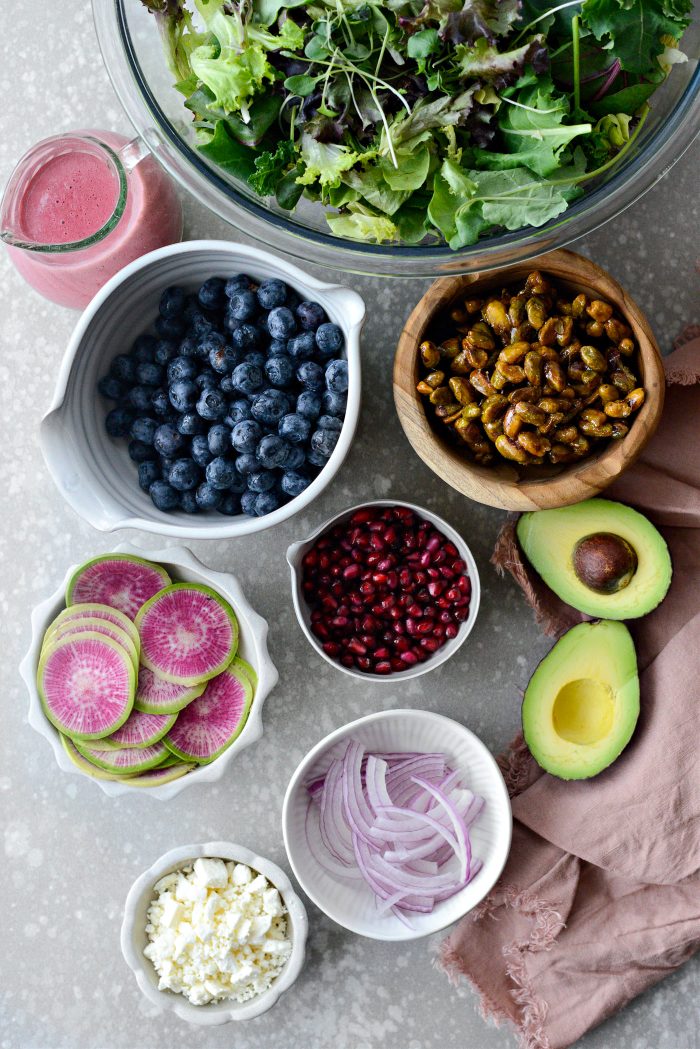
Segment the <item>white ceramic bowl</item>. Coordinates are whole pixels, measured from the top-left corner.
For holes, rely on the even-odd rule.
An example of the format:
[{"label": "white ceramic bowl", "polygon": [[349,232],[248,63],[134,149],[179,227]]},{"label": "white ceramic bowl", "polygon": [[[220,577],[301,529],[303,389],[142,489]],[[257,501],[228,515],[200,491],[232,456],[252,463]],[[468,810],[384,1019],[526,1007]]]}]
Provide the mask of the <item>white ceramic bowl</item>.
[{"label": "white ceramic bowl", "polygon": [[86,776],[73,764],[64,749],[57,731],[44,715],[36,684],[36,674],[42,642],[47,629],[56,616],[65,606],[65,594],[68,581],[77,566],[68,567],[63,583],[52,595],[36,606],[32,613],[32,635],[30,647],[20,666],[20,672],[29,691],[29,724],[48,741],[62,770],[91,780],[110,796],[125,794],[144,795],[162,800],[169,800],[191,785],[212,782],[220,778],[236,754],[259,739],[263,735],[262,710],[265,699],[277,682],[279,675],[268,654],[267,644],[268,624],[252,607],[235,576],[209,569],[186,548],[181,547],[153,550],[122,544],[113,552],[133,554],[161,564],[178,580],[208,584],[228,600],[236,613],[239,625],[239,654],[252,664],[259,676],[259,680],[246,724],[237,739],[221,755],[208,765],[202,765],[176,780],[156,787],[138,788],[123,782],[99,779]]},{"label": "white ceramic bowl", "polygon": [[[444,716],[427,711],[406,709],[380,712],[362,718],[340,728],[323,739],[307,754],[292,776],[286,792],[283,807],[283,831],[286,850],[294,874],[309,898],[333,920],[350,931],[370,938],[387,941],[405,941],[432,934],[454,923],[479,903],[495,884],[505,864],[510,847],[512,826],[511,808],[505,784],[495,761],[486,747],[468,728]],[[445,752],[450,765],[462,772],[470,789],[484,797],[486,803],[470,834],[474,856],[482,860],[483,866],[467,886],[449,899],[439,902],[430,914],[409,914],[411,929],[393,914],[378,916],[374,894],[361,880],[343,881],[327,872],[316,860],[307,846],[305,823],[309,797],[305,785],[324,773],[351,736],[373,752]]]},{"label": "white ceramic bowl", "polygon": [[[377,500],[356,505],[339,513],[319,526],[307,539],[290,544],[286,556],[291,572],[291,579],[293,603],[298,621],[309,642],[319,655],[335,668],[361,680],[396,684],[397,680],[404,680],[417,677],[436,668],[452,657],[471,632],[477,617],[480,603],[480,581],[476,563],[469,547],[459,533],[443,519],[426,509],[400,500]],[[384,675],[365,672],[355,668],[347,668],[326,654],[321,644],[311,630],[311,609],[302,593],[302,561],[304,556],[321,534],[338,524],[348,520],[357,510],[369,507],[387,508],[394,506],[407,507],[420,517],[428,521],[458,548],[461,559],[465,561],[471,585],[471,595],[468,618],[461,624],[457,637],[449,640],[428,659],[405,670]]]},{"label": "white ceramic bowl", "polygon": [[[365,314],[364,301],[356,292],[346,287],[322,283],[287,261],[255,248],[224,241],[200,240],[171,245],[149,253],[123,268],[98,292],[79,319],[63,359],[51,407],[41,423],[39,441],[48,468],[63,497],[77,513],[101,531],[130,527],[158,534],[192,539],[235,537],[271,527],[305,508],[330,483],[349,451],[358,420],[360,401],[360,336]],[[320,302],[329,316],[344,332],[349,371],[348,403],[341,436],[326,466],[302,494],[265,517],[225,516],[215,512],[192,515],[181,512],[166,513],[156,509],[148,495],[139,488],[135,464],[129,459],[126,441],[109,438],[103,426],[108,407],[97,391],[97,383],[115,354],[125,352],[157,315],[160,295],[167,286],[177,284],[193,291],[210,276],[235,274],[243,271],[261,280],[272,276],[286,281],[305,297]]]},{"label": "white ceramic bowl", "polygon": [[[304,906],[283,870],[272,862],[257,855],[243,846],[226,842],[210,842],[200,845],[186,845],[169,851],[162,856],[135,881],[126,897],[121,935],[121,947],[124,958],[131,969],[143,994],[160,1009],[172,1010],[180,1018],[195,1025],[216,1026],[232,1021],[248,1020],[260,1015],[272,1007],[283,992],[293,984],[303,967],[308,926],[308,920]],[[168,990],[158,990],[158,976],[151,962],[142,954],[149,941],[145,931],[147,910],[154,896],[153,888],[160,878],[191,863],[199,857],[219,858],[244,863],[266,877],[279,891],[288,913],[292,945],[292,951],[285,966],[268,990],[243,1004],[232,1001],[213,1002],[202,1006],[194,1006],[183,996]]]}]

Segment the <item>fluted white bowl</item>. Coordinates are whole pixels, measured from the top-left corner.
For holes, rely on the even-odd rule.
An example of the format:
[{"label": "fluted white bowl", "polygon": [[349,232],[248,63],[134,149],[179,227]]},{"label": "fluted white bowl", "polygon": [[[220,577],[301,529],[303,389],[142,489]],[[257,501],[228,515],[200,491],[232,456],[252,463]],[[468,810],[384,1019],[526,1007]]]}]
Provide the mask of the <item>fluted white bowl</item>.
[{"label": "fluted white bowl", "polygon": [[30,646],[20,666],[20,672],[29,692],[29,724],[49,742],[59,766],[63,771],[79,775],[95,783],[110,797],[127,793],[169,800],[190,785],[218,781],[236,754],[259,739],[263,733],[262,710],[266,697],[278,681],[278,672],[271,660],[267,647],[268,623],[251,607],[235,575],[209,569],[185,547],[175,547],[158,550],[145,549],[128,544],[121,544],[113,552],[132,554],[160,564],[178,581],[204,583],[220,593],[233,607],[239,626],[238,654],[252,664],[259,678],[246,724],[238,737],[222,754],[209,764],[200,766],[170,783],[147,788],[134,786],[125,781],[97,779],[85,774],[73,764],[64,749],[58,732],[45,716],[37,688],[36,675],[42,643],[47,629],[65,605],[66,586],[77,565],[68,568],[61,586],[35,608],[31,614],[32,636]]},{"label": "fluted white bowl", "polygon": [[[424,710],[401,709],[380,712],[361,718],[338,729],[323,739],[307,754],[294,773],[287,788],[283,808],[283,831],[286,850],[293,871],[304,892],[329,917],[350,931],[374,939],[389,941],[411,940],[434,933],[454,923],[479,903],[495,884],[505,864],[510,847],[512,824],[511,808],[505,784],[493,756],[473,732],[459,723],[442,715]],[[473,856],[482,860],[482,867],[469,884],[449,899],[439,902],[429,914],[407,914],[408,926],[392,913],[378,915],[375,895],[362,880],[347,881],[334,876],[321,866],[307,846],[306,819],[309,798],[306,785],[326,772],[331,762],[344,748],[350,738],[356,739],[371,752],[445,752],[450,765],[461,772],[468,788],[485,799],[485,807],[470,831]]]}]

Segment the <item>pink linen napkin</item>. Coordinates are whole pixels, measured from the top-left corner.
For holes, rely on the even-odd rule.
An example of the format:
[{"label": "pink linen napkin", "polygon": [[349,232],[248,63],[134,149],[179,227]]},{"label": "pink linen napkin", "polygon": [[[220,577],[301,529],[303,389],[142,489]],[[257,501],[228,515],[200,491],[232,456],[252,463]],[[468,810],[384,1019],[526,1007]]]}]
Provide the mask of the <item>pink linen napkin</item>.
[{"label": "pink linen napkin", "polygon": [[[700,765],[697,758],[700,723],[700,330],[695,329],[665,362],[668,390],[662,425],[639,460],[604,495],[635,505],[658,526],[668,543],[674,566],[672,586],[664,602],[646,618],[628,622],[637,646],[641,688],[641,716],[631,744],[610,768],[590,781],[562,782],[540,770],[519,736],[500,760],[513,804],[514,830],[512,850],[502,877],[485,901],[461,922],[442,945],[438,963],[454,982],[465,976],[479,992],[483,1015],[513,1022],[523,1049],[564,1049],[634,997],[676,969],[700,948]],[[511,519],[500,533],[492,560],[499,571],[508,570],[521,587],[545,633],[555,637],[587,617],[563,604],[522,559]]]}]

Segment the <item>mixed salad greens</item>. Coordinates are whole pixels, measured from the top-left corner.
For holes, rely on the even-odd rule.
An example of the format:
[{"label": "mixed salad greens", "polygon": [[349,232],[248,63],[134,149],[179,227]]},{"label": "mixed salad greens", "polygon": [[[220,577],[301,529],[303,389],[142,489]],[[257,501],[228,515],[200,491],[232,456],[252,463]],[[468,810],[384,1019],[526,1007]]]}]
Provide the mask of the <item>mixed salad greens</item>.
[{"label": "mixed salad greens", "polygon": [[335,235],[363,241],[417,243],[440,237],[456,250],[495,230],[539,226],[561,214],[582,191],[582,184],[604,172],[630,149],[648,114],[648,100],[675,63],[687,60],[677,45],[690,20],[692,0],[578,0],[551,5],[540,0],[387,0],[191,0],[141,0],[158,18],[176,84],[192,114],[200,152],[285,209],[293,209],[303,195],[326,206],[327,222]]}]

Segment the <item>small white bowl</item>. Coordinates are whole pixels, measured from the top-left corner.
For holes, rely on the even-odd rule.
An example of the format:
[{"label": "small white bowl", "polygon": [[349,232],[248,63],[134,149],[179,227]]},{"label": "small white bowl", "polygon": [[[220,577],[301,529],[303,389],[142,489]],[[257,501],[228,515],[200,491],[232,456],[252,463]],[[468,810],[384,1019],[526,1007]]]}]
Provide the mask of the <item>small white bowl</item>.
[{"label": "small white bowl", "polygon": [[[224,241],[200,240],[165,246],[130,263],[105,284],[83,312],[73,333],[61,365],[53,401],[40,426],[39,443],[49,471],[65,500],[82,517],[101,532],[127,528],[190,539],[230,538],[273,527],[308,506],[330,483],[349,451],[357,425],[360,403],[360,335],[365,315],[364,301],[350,288],[320,282],[287,261],[255,248]],[[191,515],[181,511],[170,513],[157,510],[147,493],[139,488],[135,464],[129,459],[126,442],[108,437],[104,424],[108,408],[97,392],[97,383],[116,354],[124,352],[157,315],[160,296],[165,287],[179,284],[191,292],[213,275],[227,275],[245,271],[260,280],[270,277],[282,279],[305,297],[320,302],[331,320],[343,329],[349,369],[349,384],[346,414],[338,442],[327,464],[303,493],[275,511],[259,519],[241,514],[230,518],[216,512]]]},{"label": "small white bowl", "polygon": [[105,793],[112,797],[127,793],[169,800],[191,785],[217,781],[222,776],[233,756],[262,737],[263,731],[262,710],[265,699],[278,681],[278,672],[270,658],[267,647],[268,624],[252,607],[235,576],[209,569],[184,547],[175,547],[159,550],[144,549],[128,544],[121,544],[114,552],[131,554],[162,564],[177,580],[207,584],[228,600],[236,613],[239,626],[239,655],[251,663],[258,674],[259,680],[246,724],[237,739],[217,758],[209,764],[200,766],[178,779],[163,785],[147,788],[137,788],[125,782],[98,779],[84,774],[73,764],[63,748],[58,732],[45,716],[37,690],[36,675],[41,647],[46,630],[65,605],[66,586],[77,565],[68,568],[63,583],[52,595],[36,606],[32,613],[32,636],[29,649],[20,666],[20,672],[29,692],[29,724],[50,743],[58,764],[63,771],[82,776],[98,785]]},{"label": "small white bowl", "polygon": [[[300,625],[309,642],[321,657],[333,667],[361,680],[394,684],[398,681],[417,677],[440,666],[455,654],[471,632],[477,617],[480,603],[480,581],[476,563],[469,547],[459,533],[443,519],[425,508],[399,500],[377,500],[359,504],[342,511],[318,527],[307,539],[293,543],[287,549],[286,558],[291,570],[292,595],[295,612]],[[348,668],[326,654],[321,644],[311,630],[311,609],[302,592],[302,559],[322,533],[347,520],[358,510],[370,507],[388,508],[395,506],[406,507],[422,518],[428,521],[457,547],[461,559],[465,561],[471,585],[471,593],[468,618],[461,624],[457,637],[449,640],[424,662],[403,670],[384,675],[365,672],[355,668]]]},{"label": "small white bowl", "polygon": [[[303,904],[283,870],[271,861],[257,855],[243,846],[226,842],[210,842],[200,845],[186,845],[168,851],[135,880],[126,898],[121,933],[121,949],[126,962],[134,973],[140,989],[150,1001],[161,1009],[172,1010],[180,1018],[190,1023],[203,1026],[216,1026],[232,1021],[249,1020],[264,1013],[274,1005],[282,993],[293,984],[303,967],[308,926],[307,915]],[[146,930],[147,912],[154,895],[154,885],[165,875],[188,865],[199,857],[218,858],[244,863],[267,878],[278,889],[288,913],[292,945],[290,958],[270,988],[255,998],[243,1003],[231,1001],[214,1002],[201,1006],[192,1005],[184,996],[168,990],[159,991],[157,971],[143,953],[148,941]]]},{"label": "small white bowl", "polygon": [[[466,727],[442,715],[422,710],[404,709],[379,712],[359,719],[338,729],[319,742],[304,758],[292,776],[285,795],[282,818],[285,847],[294,874],[306,894],[329,917],[349,931],[374,939],[386,941],[406,941],[432,934],[456,922],[480,902],[492,888],[503,870],[510,848],[512,825],[511,807],[506,787],[495,760],[483,743]],[[408,914],[411,929],[393,914],[378,915],[375,896],[362,880],[345,881],[330,874],[316,860],[307,846],[305,825],[309,797],[305,784],[324,774],[350,736],[373,752],[438,752],[447,754],[449,764],[462,772],[469,789],[485,798],[485,807],[470,832],[474,857],[481,858],[483,866],[468,885],[449,899],[439,902],[429,914]]]}]

